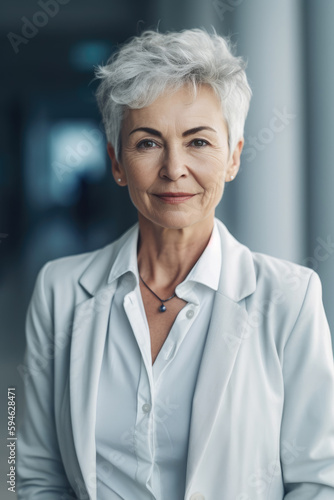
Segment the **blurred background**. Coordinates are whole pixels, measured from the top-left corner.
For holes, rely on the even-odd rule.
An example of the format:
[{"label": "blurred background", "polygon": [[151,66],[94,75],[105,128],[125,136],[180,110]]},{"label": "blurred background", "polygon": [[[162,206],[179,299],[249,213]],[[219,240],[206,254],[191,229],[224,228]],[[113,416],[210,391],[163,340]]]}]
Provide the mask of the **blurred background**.
[{"label": "blurred background", "polygon": [[0,249],[1,406],[0,493],[1,499],[16,498],[7,490],[6,477],[8,470],[6,441],[7,387],[16,387],[18,420],[22,410],[23,384],[17,368],[22,361],[25,344],[25,316],[37,273],[46,261],[67,255],[93,250],[111,242],[136,221],[136,213],[125,190],[115,185],[111,175],[102,124],[95,101],[94,65],[105,63],[118,44],[146,29],[159,27],[160,31],[213,26],[219,34],[229,35],[236,46],[236,53],[248,60],[247,72],[253,94],[245,131],[245,144],[240,171],[236,179],[227,185],[217,215],[237,239],[255,251],[263,252],[313,268],[320,276],[323,286],[323,299],[329,323],[334,333],[334,198],[333,194],[334,178],[333,160],[334,70],[332,50],[334,46],[334,2],[330,0],[161,0],[15,0],[2,0],[0,18],[1,75],[0,82]]}]

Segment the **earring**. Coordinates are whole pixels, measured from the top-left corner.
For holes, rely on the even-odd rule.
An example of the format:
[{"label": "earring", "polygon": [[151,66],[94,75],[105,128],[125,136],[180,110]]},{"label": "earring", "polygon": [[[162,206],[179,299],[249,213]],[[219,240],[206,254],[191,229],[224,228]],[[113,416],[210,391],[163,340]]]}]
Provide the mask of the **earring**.
[{"label": "earring", "polygon": [[119,178],[117,180],[118,182],[122,182],[120,181],[123,179]]},{"label": "earring", "polygon": [[232,176],[231,174],[230,179],[233,180],[234,178],[233,174]]}]

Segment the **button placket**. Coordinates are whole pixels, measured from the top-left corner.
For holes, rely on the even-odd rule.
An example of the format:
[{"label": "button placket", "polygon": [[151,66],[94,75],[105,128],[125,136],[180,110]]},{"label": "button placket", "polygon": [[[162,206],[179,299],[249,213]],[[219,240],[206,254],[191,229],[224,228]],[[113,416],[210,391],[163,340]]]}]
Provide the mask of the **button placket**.
[{"label": "button placket", "polygon": [[165,355],[165,360],[169,360],[172,356],[174,354],[175,350],[176,347],[174,343],[171,343]]}]

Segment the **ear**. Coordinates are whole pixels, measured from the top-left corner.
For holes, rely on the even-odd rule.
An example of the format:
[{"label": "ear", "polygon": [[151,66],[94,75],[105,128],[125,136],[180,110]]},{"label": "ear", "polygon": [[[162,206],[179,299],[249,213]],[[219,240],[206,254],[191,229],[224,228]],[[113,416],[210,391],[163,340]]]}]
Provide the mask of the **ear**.
[{"label": "ear", "polygon": [[116,155],[115,150],[111,143],[109,141],[107,144],[107,151],[111,161],[112,173],[114,178],[116,182],[119,186],[126,186],[127,184],[125,173],[123,168],[121,162],[116,159]]},{"label": "ear", "polygon": [[238,172],[240,165],[240,159],[242,151],[244,144],[244,140],[243,138],[239,140],[228,163],[228,166],[226,172],[225,182],[229,182],[235,178]]}]

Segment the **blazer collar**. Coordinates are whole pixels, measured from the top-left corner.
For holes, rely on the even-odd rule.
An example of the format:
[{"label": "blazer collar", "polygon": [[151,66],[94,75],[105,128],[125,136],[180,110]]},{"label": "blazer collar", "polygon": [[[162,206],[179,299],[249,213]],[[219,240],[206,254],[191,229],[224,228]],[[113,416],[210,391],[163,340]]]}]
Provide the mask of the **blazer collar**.
[{"label": "blazer collar", "polygon": [[79,283],[90,295],[94,296],[102,289],[106,287],[115,279],[113,266],[117,261],[117,257],[122,248],[132,239],[134,235],[133,233],[138,233],[139,226],[137,222],[129,229],[117,240],[92,253],[92,258],[84,271],[79,278]]},{"label": "blazer collar", "polygon": [[218,290],[220,293],[235,302],[239,302],[255,291],[256,287],[256,276],[252,253],[249,248],[242,244],[234,238],[223,223],[218,219],[216,219],[221,238],[222,258],[220,280]]},{"label": "blazer collar", "polygon": [[[256,276],[251,251],[233,237],[226,227],[219,219],[215,219],[218,227],[221,241],[221,257],[222,255],[220,280],[218,288],[218,292],[236,302],[238,302],[255,291],[256,285]],[[127,245],[129,241],[133,239],[134,233],[138,234],[139,226],[137,222],[115,242],[107,245],[101,249],[94,252],[89,264],[82,274],[79,279],[79,283],[93,296],[100,290],[108,286],[115,277],[115,270],[114,265],[117,261],[117,257],[122,248]]]}]

